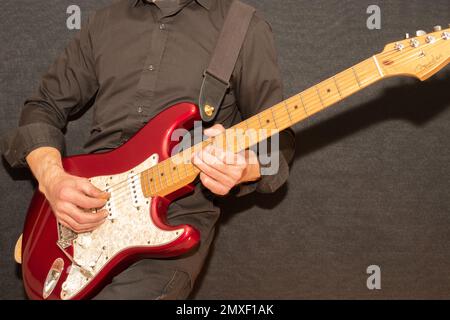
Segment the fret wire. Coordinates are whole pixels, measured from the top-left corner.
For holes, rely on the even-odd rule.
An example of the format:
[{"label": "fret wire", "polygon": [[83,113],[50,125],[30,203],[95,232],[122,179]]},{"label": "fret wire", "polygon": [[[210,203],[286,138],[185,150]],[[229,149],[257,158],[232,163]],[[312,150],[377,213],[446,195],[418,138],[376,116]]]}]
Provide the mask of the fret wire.
[{"label": "fret wire", "polygon": [[154,186],[155,191],[158,190],[158,187],[154,177],[154,171],[153,169],[149,171],[149,180],[148,180],[150,184]]},{"label": "fret wire", "polygon": [[160,186],[161,186],[161,190],[163,190],[164,189],[163,182],[160,178],[160,173],[161,175],[159,168],[159,164],[154,167],[155,169],[156,167],[156,172],[157,174],[154,179],[158,181]]},{"label": "fret wire", "polygon": [[300,99],[301,102],[306,115],[308,115],[308,113],[306,109],[306,106],[303,99],[302,94],[302,93],[297,94],[299,95]]},{"label": "fret wire", "polygon": [[271,112],[273,120],[274,123],[276,128],[278,128],[278,126],[275,118],[274,111],[274,107],[272,107],[268,109],[271,111]]},{"label": "fret wire", "polygon": [[260,127],[262,127],[261,118],[260,117],[261,113],[257,114],[256,116],[259,122]]},{"label": "fret wire", "polygon": [[182,163],[181,166],[182,166],[184,173],[184,177],[182,178],[187,178],[188,174],[187,175],[187,170],[186,166],[187,166],[185,162],[185,151],[183,151],[182,154],[182,161],[181,159]]},{"label": "fret wire", "polygon": [[325,106],[322,99],[320,92],[317,85],[315,86],[314,86],[316,90],[320,101],[323,107],[325,107]]},{"label": "fret wire", "polygon": [[159,182],[156,170],[157,172],[157,165],[155,165],[155,166],[151,168],[151,175],[150,182],[155,184],[155,190],[162,190],[162,187],[160,181]]},{"label": "fret wire", "polygon": [[149,173],[147,169],[147,171],[145,173],[143,180],[144,181],[144,185],[147,186],[149,192],[151,195],[152,190],[151,192],[151,186],[150,182],[148,178]]},{"label": "fret wire", "polygon": [[149,187],[151,193],[152,187],[153,185],[153,188],[156,192],[156,185],[154,181],[150,181],[150,170],[147,174],[147,182],[150,187],[150,189]]},{"label": "fret wire", "polygon": [[149,193],[153,192],[152,191],[151,188],[151,184],[149,178],[149,169],[147,169],[143,174],[142,178],[144,182],[144,184],[148,189]]},{"label": "fret wire", "polygon": [[181,181],[182,180],[185,178],[185,176],[184,176],[182,171],[186,172],[184,171],[186,170],[185,168],[184,159],[180,159],[181,162],[180,163],[178,166],[179,168],[178,173]]},{"label": "fret wire", "polygon": [[159,177],[160,179],[163,183],[166,188],[169,186],[167,182],[167,180],[165,176],[164,168],[164,164],[162,161],[158,166],[159,173]]},{"label": "fret wire", "polygon": [[149,186],[150,193],[151,191],[151,184],[149,176],[150,178],[150,168],[146,170],[145,173],[144,179],[145,183]]},{"label": "fret wire", "polygon": [[[326,84],[326,90],[329,95],[328,96],[327,95],[328,99],[333,99],[332,102],[333,100],[332,104],[333,104],[342,100],[342,98],[338,89],[336,85],[335,81],[333,81],[334,76],[333,78],[330,78],[324,81],[323,84]],[[337,90],[334,90],[333,85],[336,89]]]},{"label": "fret wire", "polygon": [[290,123],[292,124],[295,122],[293,122],[289,108],[288,108],[286,100],[284,100],[283,103],[284,107],[286,110],[289,117]]},{"label": "fret wire", "polygon": [[338,92],[341,99],[343,98],[343,97],[340,90],[338,83],[336,80],[335,76],[333,76],[332,79],[333,79]]},{"label": "fret wire", "polygon": [[287,114],[288,118],[289,116],[285,108],[284,107],[283,101],[281,102],[280,102],[274,106],[273,107],[274,112],[274,116],[277,120],[278,122],[281,118],[282,120]]},{"label": "fret wire", "polygon": [[353,66],[351,69],[352,70],[356,80],[360,88],[362,87],[360,81],[356,72]]},{"label": "fret wire", "polygon": [[182,179],[180,175],[180,167],[182,166],[182,162],[181,164],[177,159],[177,163],[179,164],[174,164],[176,173],[177,173],[178,179],[178,181],[181,181]]},{"label": "fret wire", "polygon": [[168,163],[168,170],[167,174],[169,177],[173,186],[175,183],[173,179],[172,172],[172,162],[170,158],[169,159],[167,165]]},{"label": "fret wire", "polygon": [[171,185],[169,181],[169,178],[167,174],[167,163],[168,162],[164,161],[160,163],[160,168],[162,172],[160,173],[162,174],[161,179],[163,179],[167,188],[168,187]]},{"label": "fret wire", "polygon": [[[274,113],[276,106],[280,107],[279,104],[274,106],[270,111],[274,120],[276,127],[287,127],[294,122],[293,119],[293,114],[290,108],[289,104],[299,102],[299,100],[295,101],[295,96],[283,101],[286,111],[281,117],[276,117]],[[301,92],[298,96],[303,107],[304,112],[307,117],[311,115],[313,111],[315,113],[321,110],[321,108],[316,106],[318,102],[324,106],[325,104],[320,94],[320,90],[316,86],[317,94],[319,101],[311,97],[305,100]],[[259,129],[271,129],[270,124],[262,124],[261,119],[263,112],[242,122],[242,124],[246,126],[247,130],[254,125],[255,122],[259,122]],[[191,163],[189,168],[185,164],[181,165],[187,174],[197,174],[198,172]],[[343,96],[342,90],[336,78],[332,77],[330,80],[332,79],[336,85],[337,90],[340,98]],[[365,81],[370,82],[378,79],[380,77],[374,77],[372,73],[365,70],[364,73],[369,73],[369,77],[366,77]],[[362,87],[359,77],[354,68],[351,69],[359,87]],[[348,75],[344,73],[339,74],[344,77],[342,84],[349,81]],[[352,90],[352,94],[360,89],[352,89],[353,85],[347,85],[348,89]],[[307,107],[305,101],[308,100],[312,107]],[[337,101],[333,101],[330,105],[340,101],[337,98]],[[256,140],[260,140],[259,134]],[[296,115],[295,118],[297,118],[301,115]],[[163,182],[159,181],[161,185],[161,187]],[[243,146],[246,146],[245,141]],[[288,103],[289,99],[292,101]],[[267,110],[263,111],[267,113]]]},{"label": "fret wire", "polygon": [[144,172],[140,174],[141,187],[142,187],[144,195],[146,192],[146,188],[147,190],[145,176],[146,171],[144,171]]}]

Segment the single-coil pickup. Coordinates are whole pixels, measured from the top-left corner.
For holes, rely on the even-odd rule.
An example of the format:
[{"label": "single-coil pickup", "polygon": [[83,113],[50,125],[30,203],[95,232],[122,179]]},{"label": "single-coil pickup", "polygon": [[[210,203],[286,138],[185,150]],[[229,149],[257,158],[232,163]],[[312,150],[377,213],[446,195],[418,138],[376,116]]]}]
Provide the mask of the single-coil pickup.
[{"label": "single-coil pickup", "polygon": [[120,193],[120,189],[118,187],[116,192],[115,188],[110,185],[110,184],[113,179],[112,175],[108,180],[109,180],[105,185],[104,190],[109,193],[110,193],[110,197],[106,203],[104,209],[105,209],[109,212],[108,217],[109,220],[113,220],[117,218],[117,211],[114,204],[114,201],[119,193]]},{"label": "single-coil pickup", "polygon": [[140,175],[135,173],[134,171],[130,172],[130,173],[128,177],[128,181],[129,189],[131,197],[132,205],[137,208],[138,208],[143,205],[144,196],[142,192],[140,180]]}]

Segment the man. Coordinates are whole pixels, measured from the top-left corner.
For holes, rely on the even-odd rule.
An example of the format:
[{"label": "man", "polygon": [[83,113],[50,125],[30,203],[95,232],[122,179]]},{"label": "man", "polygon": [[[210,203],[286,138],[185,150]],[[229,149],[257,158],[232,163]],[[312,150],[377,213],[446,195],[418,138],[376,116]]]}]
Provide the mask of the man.
[{"label": "man", "polygon": [[[84,212],[89,208],[102,208],[109,196],[90,184],[88,180],[65,173],[61,163],[61,155],[64,149],[63,131],[70,116],[78,112],[91,102],[94,109],[94,117],[90,137],[85,146],[87,152],[104,152],[115,148],[124,143],[154,116],[166,108],[179,102],[188,101],[195,103],[198,99],[203,73],[208,64],[231,1],[227,0],[121,0],[95,13],[43,78],[36,94],[25,102],[18,129],[2,140],[2,152],[12,166],[29,166],[38,182],[40,191],[46,196],[57,218],[61,223],[77,232],[91,231],[101,225],[107,216],[103,209],[94,214]],[[280,134],[281,152],[272,149],[272,155],[279,155],[280,167],[278,175],[261,177],[257,155],[251,151],[240,153],[231,164],[216,156],[221,150],[204,150],[194,158],[194,164],[201,170],[200,181],[193,195],[176,201],[169,207],[168,216],[170,224],[192,223],[202,233],[201,244],[196,250],[180,258],[164,260],[145,259],[135,264],[119,275],[98,295],[97,299],[182,299],[187,298],[200,271],[212,241],[219,210],[213,203],[211,195],[226,195],[236,186],[238,196],[254,191],[273,192],[287,180],[288,164],[293,155],[294,141],[292,132],[288,130]],[[257,13],[253,18],[232,77],[231,88],[225,97],[214,126],[205,131],[206,135],[213,136],[245,118],[282,100],[282,89],[271,30],[266,22]]]}]

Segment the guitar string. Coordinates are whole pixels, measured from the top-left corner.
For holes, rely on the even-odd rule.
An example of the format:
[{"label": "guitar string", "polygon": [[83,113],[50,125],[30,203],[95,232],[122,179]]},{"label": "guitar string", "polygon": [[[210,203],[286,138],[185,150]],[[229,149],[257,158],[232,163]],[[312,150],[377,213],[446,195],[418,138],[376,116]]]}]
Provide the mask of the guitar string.
[{"label": "guitar string", "polygon": [[[117,192],[118,190],[117,185],[121,184],[119,183],[118,182],[117,184],[110,186],[104,191],[109,190],[113,192]],[[246,120],[248,122],[246,123],[250,123],[257,120],[251,118]],[[124,181],[120,183],[125,183],[127,188],[129,188],[128,185],[128,181]],[[185,154],[190,152],[191,151],[192,154],[192,150],[189,150],[189,149],[184,151]],[[210,139],[204,141],[208,142],[212,142],[211,138]],[[164,165],[162,162],[158,165],[162,166]],[[181,156],[183,159],[184,157],[188,158],[190,158],[182,155]],[[342,82],[341,86],[343,86],[346,84]],[[134,175],[135,176],[136,176],[142,172],[140,172]],[[344,82],[346,82],[351,78],[349,78]],[[143,172],[146,171],[147,169],[143,171]],[[354,80],[351,81],[354,82]],[[191,149],[193,148],[189,148]],[[195,146],[194,147],[195,149]]]},{"label": "guitar string", "polygon": [[[177,173],[178,178],[176,177],[170,176],[173,184],[174,178],[178,179],[178,183],[181,179],[183,179],[190,175],[194,175],[198,173],[199,170],[195,170],[195,168],[185,168],[186,173],[184,178],[181,178],[180,173],[178,170]],[[162,182],[165,180],[158,179],[160,180],[158,181],[161,186],[161,190],[163,190],[165,189],[164,183],[165,184],[169,187],[171,186],[171,182],[166,178],[166,183]],[[126,196],[127,198],[133,195],[129,192],[127,192]],[[286,106],[290,104],[292,102],[286,102],[285,104]],[[278,118],[278,122],[283,121],[282,118]],[[144,187],[147,187],[151,190],[150,186],[146,184]],[[318,109],[321,110],[324,108],[320,106],[319,105]],[[291,120],[289,123],[288,121],[288,125],[292,124]],[[309,110],[313,109],[310,107],[308,107],[308,111]],[[317,98],[315,98],[315,102],[317,102]],[[278,105],[278,109],[282,106]],[[155,185],[155,189],[159,189],[156,187],[156,183]],[[246,148],[242,148],[241,150],[245,149]],[[155,191],[157,192],[160,191],[160,190]],[[374,80],[378,80],[378,78]],[[372,79],[368,80],[371,81]],[[366,81],[368,81],[367,78]],[[336,100],[339,101],[339,99]],[[164,171],[164,169],[161,170]],[[309,99],[308,102],[309,104]]]},{"label": "guitar string", "polygon": [[[308,113],[312,113],[315,108],[315,107],[311,106],[307,106],[309,105],[313,102],[319,102],[318,98],[306,97],[303,99],[305,106],[305,107]],[[166,179],[165,179],[167,183],[163,183],[161,180],[163,179],[155,180],[160,183],[158,184],[162,187],[160,191],[164,190],[165,188],[170,186],[172,184]],[[188,168],[186,172],[184,177],[180,177],[178,180],[186,179],[191,175],[196,173],[190,169],[192,168]],[[250,126],[255,123],[259,124],[259,120],[250,118],[242,122],[245,122]],[[129,196],[132,196],[130,191],[131,191],[129,186],[128,183],[122,189],[126,189],[125,196],[128,200]],[[278,123],[284,122],[288,119],[289,115],[286,114],[286,115],[279,117],[275,120]],[[351,80],[350,81],[350,77],[344,81],[341,81],[341,87],[345,86],[344,85],[344,82],[352,82],[354,87],[355,85],[356,87],[355,80],[355,79],[352,75],[353,79]],[[285,105],[291,108],[294,104],[298,105],[300,101],[290,102],[286,101]],[[117,197],[122,195],[116,192],[122,188],[114,188],[116,189],[110,191],[115,192],[114,197],[119,200]],[[369,72],[365,71],[363,72],[359,72],[360,76],[362,77]],[[268,129],[270,128],[265,125],[257,125],[260,126],[262,130],[263,129]],[[159,165],[163,167],[170,167],[165,163],[165,165],[162,161]],[[192,148],[185,150],[185,152],[190,151],[192,151]],[[338,102],[342,99],[339,97],[336,102]],[[284,108],[280,103],[279,108]],[[167,172],[166,170],[162,169],[161,171],[163,172]],[[263,113],[269,109],[265,109],[267,110],[262,111],[262,114]],[[167,163],[170,158],[165,160]],[[140,173],[147,171],[148,169],[145,170]],[[169,176],[171,179],[173,182],[173,178]],[[291,99],[296,97],[294,95]],[[367,81],[368,77],[364,80]],[[183,158],[183,155],[179,157]],[[185,162],[184,165],[188,165]],[[156,167],[151,167],[153,168],[148,168],[151,169]],[[337,96],[337,92],[335,95]],[[288,110],[284,111],[285,112]],[[193,164],[188,164],[191,165]],[[172,167],[174,166],[169,166]],[[124,181],[127,182],[129,181]],[[108,189],[109,190],[110,186]]]},{"label": "guitar string", "polygon": [[[396,54],[400,52],[396,49],[393,49],[387,52],[389,53],[387,55],[386,52],[380,54],[384,56],[383,58],[385,58],[389,55],[393,53]],[[126,183],[129,181],[125,181],[120,182],[113,186],[109,187],[108,188],[108,189],[112,188],[117,185],[122,183]],[[439,38],[437,41],[444,40],[441,38]],[[414,51],[414,48],[412,48],[411,51]],[[368,60],[364,61],[361,63],[366,62],[368,62],[366,61]],[[430,45],[434,43],[432,43],[427,44]],[[352,68],[350,68],[345,71],[347,71]],[[137,173],[135,176],[138,175]],[[421,47],[424,48],[424,46]],[[326,81],[330,79],[325,80]],[[342,86],[342,83],[341,84]]]},{"label": "guitar string", "polygon": [[[185,169],[186,173],[187,173],[186,177],[189,175],[194,175],[198,174],[198,170],[192,170],[192,168],[188,168],[188,170]],[[128,201],[130,196],[131,198],[132,196],[132,195],[128,187],[125,196]],[[315,97],[307,100],[305,99],[303,100],[308,101],[304,103],[307,104],[313,100],[317,103],[318,97]],[[163,184],[160,178],[159,180],[160,184],[162,188],[161,189],[160,191],[164,190],[166,188]],[[171,183],[169,182],[167,178],[166,177],[166,182],[167,188],[170,187]],[[364,81],[366,82],[370,82],[373,80],[370,78],[365,78]],[[284,121],[283,117],[279,117],[278,120],[275,121],[278,122]],[[363,72],[359,72],[360,77],[364,79]],[[314,108],[308,107],[307,109],[311,111],[316,108]],[[367,63],[370,58],[360,63]],[[320,106],[316,109],[322,110],[324,108]],[[288,105],[290,102],[285,101],[284,105]],[[306,93],[307,90],[310,90],[314,88],[314,87],[311,88],[306,90],[302,93]],[[377,76],[375,80],[378,80],[382,78]],[[172,186],[173,184],[173,177],[169,175],[172,181]],[[371,72],[369,71],[364,71],[364,74],[368,72]],[[288,124],[292,124],[291,120],[290,122],[289,120]],[[282,103],[281,102],[278,106],[279,108]],[[328,81],[331,79],[328,79],[323,82]],[[118,201],[122,200],[119,197]],[[343,82],[341,80],[341,87]],[[340,102],[338,101],[342,99],[339,99],[336,102]],[[312,112],[316,113],[316,111],[315,110]],[[412,58],[418,58],[413,56]],[[276,108],[277,106],[278,105],[273,106]],[[358,65],[354,66],[357,67]],[[247,123],[249,119],[250,120],[249,118],[247,121]],[[163,170],[161,171],[164,171],[164,167]],[[334,102],[332,103],[333,105],[334,103]],[[148,188],[151,189],[151,187]],[[156,188],[154,189],[159,189],[157,188]],[[178,174],[179,176],[179,171]]]},{"label": "guitar string", "polygon": [[[372,72],[369,70],[364,70],[364,72],[359,72],[361,78],[364,78],[364,81],[368,82],[372,82],[372,78],[367,78],[366,75],[367,72]],[[305,104],[308,105],[313,98],[317,103],[317,97],[311,98],[307,97],[303,99]],[[346,86],[346,82],[348,82],[348,79],[344,80],[340,80],[339,82],[341,83],[341,87]],[[161,186],[161,190],[165,189],[164,183],[163,183],[162,179],[157,180]],[[126,197],[128,198],[131,194],[131,193],[128,186],[126,186],[127,188]],[[187,173],[186,177],[190,174],[194,174],[197,172],[193,172],[190,170],[191,171],[187,171]],[[165,183],[168,187],[172,184],[166,179],[167,183]],[[285,119],[279,118],[278,117],[278,122],[280,122],[284,120]],[[384,58],[389,56],[385,53],[383,53]],[[365,61],[361,62],[363,63],[367,63],[370,58]],[[173,177],[169,176],[173,183]],[[339,97],[338,101],[342,99],[342,97]],[[311,106],[306,109],[311,110]],[[151,185],[148,185],[149,189],[151,189]],[[397,49],[394,53],[398,53]],[[324,81],[330,81],[330,79],[328,79]],[[155,189],[159,189],[155,185]],[[160,171],[165,171],[164,168]],[[339,74],[335,76],[336,77],[340,76],[339,75]],[[290,103],[288,101],[285,105]],[[248,119],[246,123],[250,122]],[[164,163],[160,165],[164,166]],[[179,175],[179,171],[177,171],[178,173],[177,174]],[[306,89],[304,93],[306,93]],[[357,67],[358,65],[354,66]],[[345,70],[348,71],[349,69]],[[317,86],[320,85],[319,83]],[[307,89],[310,90],[312,89]]]},{"label": "guitar string", "polygon": [[[122,188],[117,188],[118,185],[125,183],[127,185],[123,188],[127,188],[127,192],[123,195],[128,199],[132,195],[128,185],[127,180],[123,181],[118,183],[110,187],[108,187],[108,191],[110,189],[114,189],[113,192],[115,191],[117,195],[117,192]],[[363,82],[370,82],[373,80],[369,77],[370,78],[365,78],[366,73],[371,73],[374,71],[366,70],[361,71],[363,72],[358,72],[359,76],[365,80]],[[417,59],[413,52],[411,56],[397,60],[397,64],[403,63],[412,59]],[[298,95],[302,94],[307,93],[308,90],[311,90],[327,81],[329,81],[333,78],[329,78],[318,84],[317,85],[310,88],[299,94]],[[395,55],[395,54],[399,55],[399,52],[397,50],[393,50],[396,52],[387,54],[382,52],[379,56],[383,55],[383,59],[390,56],[391,55]],[[317,103],[318,102],[318,97],[314,97],[316,98],[305,98],[304,100],[306,105],[309,103],[313,100]],[[280,117],[276,119],[276,123],[283,122],[290,116],[288,115]],[[429,45],[436,45],[436,41],[445,40],[441,38],[437,39],[434,43],[430,43],[426,45],[424,45],[420,48],[423,49]],[[285,104],[286,106],[287,101],[297,96],[297,95],[290,98],[279,104],[274,106],[275,108],[281,104]],[[187,170],[186,173],[190,174],[194,174],[193,175],[198,173],[198,171]],[[346,84],[349,80],[350,79],[346,79],[342,81],[340,81],[341,85],[340,87],[343,87],[345,82]],[[307,110],[313,113],[317,113],[311,109],[316,109],[314,106],[313,108],[309,107],[308,106]],[[359,64],[362,64],[367,63],[372,58],[369,58]],[[170,187],[171,183],[166,179],[166,182],[167,188]],[[343,73],[352,69],[352,68],[350,68],[336,75],[335,77],[339,76],[339,74]],[[161,182],[162,181],[159,181],[161,186],[163,187],[160,191],[166,189]],[[353,68],[357,67],[365,67],[362,65],[356,64]],[[136,176],[144,172],[152,168],[149,168],[135,175]],[[171,159],[169,158],[160,163],[164,168],[164,166],[163,162]],[[324,108],[320,106],[317,109],[321,110]],[[251,118],[244,121],[241,123],[247,122],[251,119]],[[415,48],[409,50],[409,52],[414,51]],[[337,102],[338,102],[343,99],[341,98],[336,101]],[[351,80],[354,77],[348,76]],[[263,113],[269,109],[267,109],[261,112],[262,113]],[[173,177],[171,177],[172,183],[173,185]],[[118,201],[123,200],[120,198],[118,198]],[[118,194],[118,197],[121,197],[121,194]],[[364,88],[364,84],[360,87]],[[405,55],[406,52],[401,53]],[[378,80],[382,77],[378,77],[380,78],[375,80]],[[283,117],[287,117],[284,120]],[[331,103],[334,104],[335,102]],[[189,165],[193,166],[192,164]],[[327,98],[330,99],[330,97]],[[206,140],[207,141],[210,139]],[[187,151],[190,149],[186,150]],[[179,176],[179,171],[178,174]]]}]

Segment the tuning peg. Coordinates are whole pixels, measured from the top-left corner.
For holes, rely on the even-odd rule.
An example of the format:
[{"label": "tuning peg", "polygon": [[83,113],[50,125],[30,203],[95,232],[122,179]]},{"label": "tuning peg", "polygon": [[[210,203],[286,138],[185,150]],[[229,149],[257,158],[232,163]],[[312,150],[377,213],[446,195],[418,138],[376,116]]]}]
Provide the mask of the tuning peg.
[{"label": "tuning peg", "polygon": [[410,34],[408,33],[405,34],[405,39],[409,39],[410,38]]},{"label": "tuning peg", "polygon": [[416,36],[423,36],[427,34],[427,32],[423,30],[419,30],[417,31],[416,32]]},{"label": "tuning peg", "polygon": [[434,26],[433,29],[434,32],[442,31],[442,26],[438,25],[436,26]]}]

